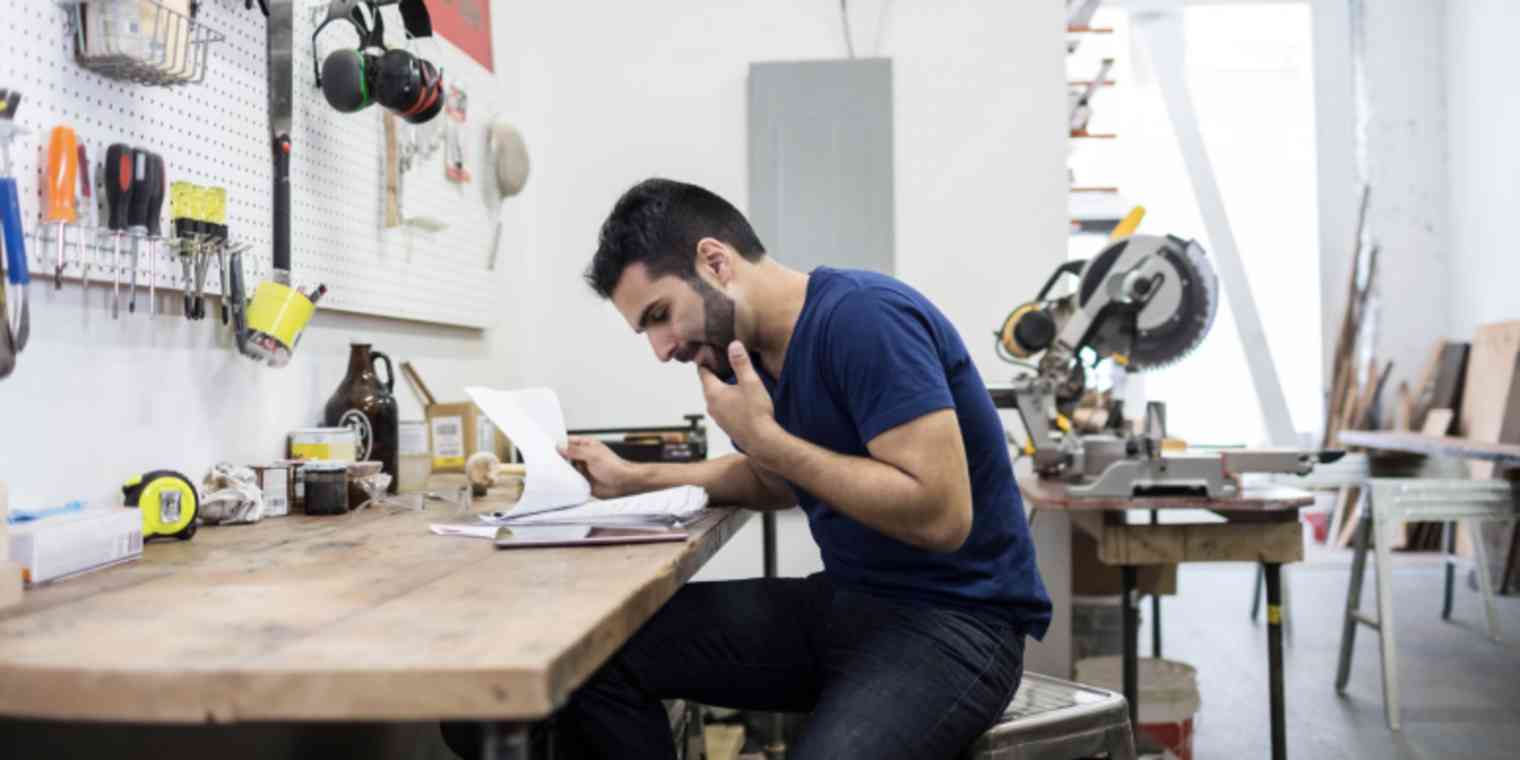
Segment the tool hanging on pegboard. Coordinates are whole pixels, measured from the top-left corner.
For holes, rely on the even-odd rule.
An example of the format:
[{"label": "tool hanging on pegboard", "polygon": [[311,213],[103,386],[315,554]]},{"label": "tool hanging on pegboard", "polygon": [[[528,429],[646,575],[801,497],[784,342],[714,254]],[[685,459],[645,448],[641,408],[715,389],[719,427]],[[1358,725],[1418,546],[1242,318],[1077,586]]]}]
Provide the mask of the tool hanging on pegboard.
[{"label": "tool hanging on pegboard", "polygon": [[0,285],[0,292],[10,285],[19,289],[19,303],[15,293],[0,299],[0,316],[4,317],[5,326],[0,341],[0,379],[14,372],[17,355],[26,347],[30,332],[30,315],[28,286],[30,281],[19,195],[11,155],[11,144],[16,137],[29,131],[15,124],[14,117],[22,98],[21,92],[0,89],[0,150],[3,154],[4,175],[0,177],[0,226],[3,230],[7,285]]}]

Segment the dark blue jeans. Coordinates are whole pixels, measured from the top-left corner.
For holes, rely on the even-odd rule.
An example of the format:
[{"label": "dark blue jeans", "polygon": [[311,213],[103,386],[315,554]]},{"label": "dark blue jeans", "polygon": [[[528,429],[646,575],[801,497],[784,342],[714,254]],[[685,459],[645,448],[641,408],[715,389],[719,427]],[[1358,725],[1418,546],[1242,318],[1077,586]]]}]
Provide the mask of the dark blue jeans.
[{"label": "dark blue jeans", "polygon": [[789,750],[788,759],[852,758],[932,760],[953,758],[1000,717],[1021,681],[1024,637],[1018,629],[995,615],[899,601],[834,587],[823,574],[804,579],[769,579],[687,584],[571,700],[557,722],[559,739],[571,758],[674,758],[675,749],[661,699],[683,698],[709,705],[754,710],[812,713],[799,739]]}]

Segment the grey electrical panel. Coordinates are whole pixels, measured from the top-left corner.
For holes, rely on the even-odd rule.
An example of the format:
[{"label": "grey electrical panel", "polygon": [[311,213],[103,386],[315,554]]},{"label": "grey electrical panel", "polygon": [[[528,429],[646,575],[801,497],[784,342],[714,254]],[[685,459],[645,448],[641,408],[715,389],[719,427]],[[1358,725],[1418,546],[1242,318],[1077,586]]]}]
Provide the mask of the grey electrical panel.
[{"label": "grey electrical panel", "polygon": [[889,274],[894,270],[893,106],[891,59],[751,63],[748,82],[749,217],[766,249],[786,265],[806,272],[819,265],[867,269]]}]

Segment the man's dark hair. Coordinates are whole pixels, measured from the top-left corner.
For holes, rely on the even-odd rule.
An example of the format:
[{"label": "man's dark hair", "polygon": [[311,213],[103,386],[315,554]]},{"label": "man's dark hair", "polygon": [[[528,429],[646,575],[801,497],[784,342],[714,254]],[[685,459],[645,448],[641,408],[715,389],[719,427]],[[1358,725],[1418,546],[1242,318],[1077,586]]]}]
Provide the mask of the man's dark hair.
[{"label": "man's dark hair", "polygon": [[743,214],[721,197],[699,186],[660,178],[651,178],[638,183],[621,196],[601,228],[598,248],[584,276],[593,289],[604,298],[609,298],[623,272],[631,264],[642,262],[648,268],[651,279],[673,274],[688,279],[696,278],[695,251],[698,241],[709,236],[730,245],[746,260],[755,261],[765,256],[765,249]]}]

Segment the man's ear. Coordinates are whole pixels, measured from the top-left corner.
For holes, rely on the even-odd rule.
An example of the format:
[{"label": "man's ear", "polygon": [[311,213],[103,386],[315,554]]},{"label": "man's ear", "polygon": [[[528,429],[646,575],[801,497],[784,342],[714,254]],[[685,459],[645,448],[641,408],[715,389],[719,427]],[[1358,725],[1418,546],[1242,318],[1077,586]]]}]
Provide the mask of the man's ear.
[{"label": "man's ear", "polygon": [[734,250],[717,239],[708,237],[698,241],[696,267],[698,271],[708,274],[720,285],[726,286],[731,282],[735,274],[733,257],[736,256]]}]

